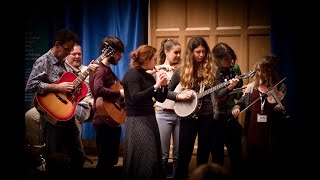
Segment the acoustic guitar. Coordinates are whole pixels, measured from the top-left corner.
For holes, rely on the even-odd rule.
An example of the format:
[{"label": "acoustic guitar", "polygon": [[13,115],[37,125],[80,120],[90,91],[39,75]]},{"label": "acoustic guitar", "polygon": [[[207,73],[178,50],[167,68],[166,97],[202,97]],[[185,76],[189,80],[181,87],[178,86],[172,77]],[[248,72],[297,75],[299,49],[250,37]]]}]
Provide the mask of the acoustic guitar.
[{"label": "acoustic guitar", "polygon": [[[230,84],[230,80],[219,84],[200,93],[196,93],[196,92],[190,89],[185,89],[180,92],[182,94],[187,92],[188,91],[193,91],[193,98],[189,100],[183,101],[176,101],[174,106],[174,110],[176,114],[180,117],[182,117],[195,116],[196,118],[195,114],[201,107],[201,98],[207,95],[224,87],[229,85]],[[240,79],[245,79],[251,77],[255,74],[255,71],[251,71],[238,76],[234,77]]]},{"label": "acoustic guitar", "polygon": [[[105,99],[101,97],[98,97],[96,100],[96,108],[97,112],[101,115],[107,116],[107,118],[106,122],[109,126],[113,127],[117,127],[121,125],[125,122],[125,105],[124,100],[123,98],[119,98]],[[124,88],[123,87],[119,82],[117,82],[110,87],[110,89],[118,91]]]},{"label": "acoustic guitar", "polygon": [[[92,70],[88,67],[84,72],[79,74],[78,76],[70,72],[64,73],[61,77],[55,84],[58,84],[64,82],[72,82],[75,87],[73,91],[68,93],[56,92],[50,92],[43,94],[36,94],[35,99],[35,107],[43,117],[51,123],[55,125],[59,121],[67,121],[72,118],[75,112],[76,107],[81,99],[88,93],[88,89],[87,85],[83,82]],[[93,63],[99,64],[104,58],[109,56],[114,53],[115,50],[107,43],[105,43],[105,47],[103,48],[102,53]]]},{"label": "acoustic guitar", "polygon": [[243,87],[233,89],[233,90],[226,95],[219,99],[217,99],[217,103],[219,107],[222,107],[226,105],[229,101],[233,100],[232,96],[233,96],[238,93],[240,93],[247,87],[245,86],[241,86]]}]

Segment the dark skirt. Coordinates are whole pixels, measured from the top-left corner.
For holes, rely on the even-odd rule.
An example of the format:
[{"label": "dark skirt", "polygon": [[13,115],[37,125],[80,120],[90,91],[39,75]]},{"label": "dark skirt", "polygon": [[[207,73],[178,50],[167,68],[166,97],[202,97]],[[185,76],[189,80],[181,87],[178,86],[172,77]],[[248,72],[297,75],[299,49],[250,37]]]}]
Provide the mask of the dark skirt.
[{"label": "dark skirt", "polygon": [[161,146],[159,130],[156,119],[154,115],[147,116],[127,116],[125,124],[125,135],[124,142],[125,140],[123,166],[125,179],[136,180],[136,179],[143,180],[158,179],[162,179],[161,150]]}]

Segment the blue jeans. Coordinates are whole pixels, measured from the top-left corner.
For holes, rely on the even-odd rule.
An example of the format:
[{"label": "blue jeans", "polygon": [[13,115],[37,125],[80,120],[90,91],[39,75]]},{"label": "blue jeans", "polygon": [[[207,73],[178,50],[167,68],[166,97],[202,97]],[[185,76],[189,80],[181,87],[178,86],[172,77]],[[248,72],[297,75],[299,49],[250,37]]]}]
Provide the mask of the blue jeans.
[{"label": "blue jeans", "polygon": [[162,154],[162,159],[163,161],[167,161],[169,157],[171,135],[172,135],[173,143],[173,161],[175,161],[178,159],[179,143],[179,137],[180,123],[179,119],[175,113],[173,112],[166,112],[162,110],[158,110],[157,112],[156,110],[156,117],[160,133],[161,142]]}]

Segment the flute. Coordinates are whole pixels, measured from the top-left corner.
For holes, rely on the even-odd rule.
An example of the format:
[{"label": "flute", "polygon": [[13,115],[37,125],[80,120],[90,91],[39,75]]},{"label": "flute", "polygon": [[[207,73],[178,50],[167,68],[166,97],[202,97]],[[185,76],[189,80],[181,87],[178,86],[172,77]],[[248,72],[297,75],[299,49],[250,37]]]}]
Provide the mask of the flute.
[{"label": "flute", "polygon": [[166,71],[167,72],[172,71],[176,69],[176,67],[168,65],[158,65],[156,66],[155,66],[154,70],[157,72],[161,70]]}]

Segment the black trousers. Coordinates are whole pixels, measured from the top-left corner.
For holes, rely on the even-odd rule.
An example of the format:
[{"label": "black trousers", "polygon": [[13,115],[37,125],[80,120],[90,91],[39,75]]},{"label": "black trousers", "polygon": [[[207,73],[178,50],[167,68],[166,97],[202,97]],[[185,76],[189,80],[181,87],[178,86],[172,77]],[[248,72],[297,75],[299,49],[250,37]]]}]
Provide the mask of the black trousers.
[{"label": "black trousers", "polygon": [[241,175],[243,166],[242,151],[242,134],[243,130],[237,118],[227,118],[229,119],[224,119],[224,143],[227,148],[228,155],[230,160],[231,167],[231,171],[234,176],[238,176]]},{"label": "black trousers", "polygon": [[98,173],[102,176],[107,176],[113,174],[113,167],[118,163],[119,147],[120,141],[121,127],[119,127],[113,128],[106,124],[104,125],[94,125],[95,130],[96,134],[96,144],[98,156],[98,160],[97,167]]},{"label": "black trousers", "polygon": [[[211,144],[213,140],[214,132],[213,134],[215,124],[217,121],[213,119],[213,114],[204,116],[199,116],[197,119],[193,118],[184,118],[180,120],[179,146],[179,155],[177,173],[177,179],[182,180],[186,180],[188,177],[188,172],[189,164],[191,160],[194,148],[194,144],[198,134],[197,164],[197,166],[208,163],[209,156],[211,148]],[[219,148],[221,148],[223,152],[223,146]]]},{"label": "black trousers", "polygon": [[82,143],[78,133],[80,133],[78,128],[73,117],[73,118],[67,121],[63,121],[59,122],[55,125],[51,124],[50,122],[46,121],[44,127],[44,140],[46,144],[45,149],[46,168],[49,177],[56,178],[60,178],[70,176],[76,177],[82,174],[83,166],[85,159],[85,153],[82,147]]}]

